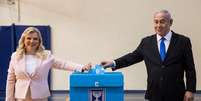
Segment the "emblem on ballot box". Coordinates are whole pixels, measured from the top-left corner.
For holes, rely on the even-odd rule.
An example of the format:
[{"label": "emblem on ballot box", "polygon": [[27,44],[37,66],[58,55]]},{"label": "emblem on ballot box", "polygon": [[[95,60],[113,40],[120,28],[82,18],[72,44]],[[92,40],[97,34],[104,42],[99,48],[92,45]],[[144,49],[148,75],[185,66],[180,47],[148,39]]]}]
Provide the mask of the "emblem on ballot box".
[{"label": "emblem on ballot box", "polygon": [[91,89],[89,92],[89,98],[90,100],[88,101],[105,101],[105,94],[103,89]]}]

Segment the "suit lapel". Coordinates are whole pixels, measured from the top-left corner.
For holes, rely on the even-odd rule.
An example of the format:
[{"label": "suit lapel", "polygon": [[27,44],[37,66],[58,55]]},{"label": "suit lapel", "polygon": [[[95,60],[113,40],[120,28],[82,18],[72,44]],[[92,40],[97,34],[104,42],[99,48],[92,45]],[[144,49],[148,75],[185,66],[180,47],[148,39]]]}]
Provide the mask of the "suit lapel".
[{"label": "suit lapel", "polygon": [[166,56],[164,61],[167,61],[170,57],[171,53],[175,52],[174,51],[174,50],[176,43],[177,39],[176,35],[172,30],[172,35],[169,46],[167,52]]},{"label": "suit lapel", "polygon": [[156,33],[152,39],[152,43],[153,47],[152,45],[153,49],[153,53],[155,57],[156,56],[157,61],[163,62],[161,61],[163,60],[161,60],[158,48],[157,40]]},{"label": "suit lapel", "polygon": [[30,78],[36,75],[38,70],[42,63],[42,60],[41,59],[37,59],[39,60],[39,64],[37,64],[37,66],[32,74],[29,74],[26,70],[26,64],[25,55],[23,55],[23,58],[21,60],[22,68],[25,75]]},{"label": "suit lapel", "polygon": [[152,46],[153,44],[153,48],[154,52],[153,50],[154,54],[153,52],[154,56],[156,56],[158,62],[159,60],[161,63],[167,61],[170,57],[171,54],[174,50],[177,39],[176,35],[172,30],[172,35],[169,46],[167,52],[166,56],[164,61],[162,61],[160,57],[160,53],[158,49],[158,48],[156,33],[152,39],[152,44],[153,42]]}]

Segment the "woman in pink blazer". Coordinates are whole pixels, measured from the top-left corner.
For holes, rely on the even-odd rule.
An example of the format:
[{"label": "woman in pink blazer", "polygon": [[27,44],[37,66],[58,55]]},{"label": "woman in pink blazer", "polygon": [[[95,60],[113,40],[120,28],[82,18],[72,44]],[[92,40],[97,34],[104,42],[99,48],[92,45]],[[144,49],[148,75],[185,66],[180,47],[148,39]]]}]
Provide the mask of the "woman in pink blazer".
[{"label": "woman in pink blazer", "polygon": [[29,27],[23,32],[21,37],[19,41],[19,45],[16,51],[12,54],[8,71],[6,90],[6,101],[47,101],[50,94],[48,83],[48,73],[51,68],[55,68],[60,69],[71,71],[80,71],[88,70],[91,68],[91,64],[83,65],[67,61],[66,62],[59,60],[55,59],[51,52],[45,49],[42,42],[42,39],[40,31],[37,28],[33,27]]}]

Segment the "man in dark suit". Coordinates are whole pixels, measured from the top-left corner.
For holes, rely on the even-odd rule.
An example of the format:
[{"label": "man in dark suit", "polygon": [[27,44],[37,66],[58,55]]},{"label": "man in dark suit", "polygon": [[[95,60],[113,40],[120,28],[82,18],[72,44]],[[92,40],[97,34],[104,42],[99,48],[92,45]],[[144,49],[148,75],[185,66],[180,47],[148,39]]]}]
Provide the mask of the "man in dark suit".
[{"label": "man in dark suit", "polygon": [[[125,55],[113,61],[102,61],[101,63],[105,68],[110,67],[114,70],[129,66],[136,63],[140,62],[144,60],[146,67],[148,75],[147,82],[147,88],[145,98],[150,101],[193,101],[194,95],[193,93],[196,91],[196,75],[192,51],[190,39],[189,38],[171,31],[170,28],[173,22],[171,15],[167,10],[162,10],[155,13],[154,16],[154,28],[156,34],[143,38],[140,44],[137,49],[132,52]],[[186,82],[184,82],[184,73],[185,71]]]}]

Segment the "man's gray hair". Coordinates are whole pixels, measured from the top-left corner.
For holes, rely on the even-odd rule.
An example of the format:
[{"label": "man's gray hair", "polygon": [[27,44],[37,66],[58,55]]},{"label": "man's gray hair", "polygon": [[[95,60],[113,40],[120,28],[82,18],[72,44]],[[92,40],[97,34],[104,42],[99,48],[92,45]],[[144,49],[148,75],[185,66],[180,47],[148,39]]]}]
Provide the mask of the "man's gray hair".
[{"label": "man's gray hair", "polygon": [[165,14],[167,18],[171,20],[172,19],[171,15],[168,10],[161,10],[157,12],[154,14],[154,18],[156,14],[160,13],[164,13]]}]

